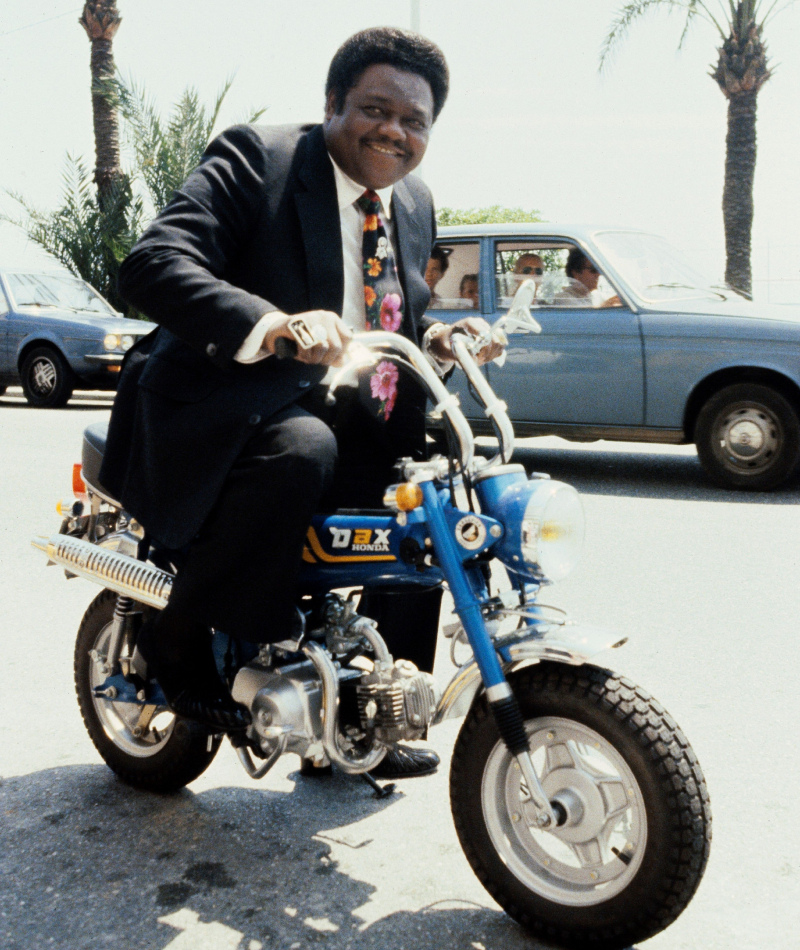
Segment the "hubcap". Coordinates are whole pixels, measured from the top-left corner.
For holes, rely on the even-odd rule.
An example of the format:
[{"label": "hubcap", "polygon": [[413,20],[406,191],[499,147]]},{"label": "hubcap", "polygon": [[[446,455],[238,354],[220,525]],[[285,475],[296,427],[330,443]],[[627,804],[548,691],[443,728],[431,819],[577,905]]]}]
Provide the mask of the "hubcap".
[{"label": "hubcap", "polygon": [[499,742],[489,756],[482,781],[482,805],[487,827],[498,854],[513,873],[527,888],[552,901],[575,906],[587,906],[605,901],[624,890],[638,871],[646,847],[647,825],[643,796],[630,768],[612,745],[595,731],[572,720],[548,717],[530,721],[527,726],[533,763],[544,790],[559,816],[558,827],[541,831],[535,823],[535,810],[520,770],[503,743]]},{"label": "hubcap", "polygon": [[780,446],[781,431],[779,423],[775,416],[764,407],[755,405],[741,406],[729,409],[720,419],[717,430],[717,440],[722,458],[730,469],[754,474],[767,468],[773,463]]},{"label": "hubcap", "polygon": [[31,368],[31,385],[37,394],[44,396],[49,395],[55,387],[57,375],[56,367],[51,360],[45,357],[41,357],[34,362]]},{"label": "hubcap", "polygon": [[175,717],[165,707],[159,710],[144,731],[136,729],[142,707],[135,703],[118,702],[94,695],[94,689],[102,684],[107,678],[101,668],[107,653],[112,626],[108,624],[102,631],[95,644],[98,657],[96,661],[90,660],[90,686],[94,708],[101,725],[108,738],[119,748],[129,755],[142,758],[150,757],[160,751],[170,738],[174,727]]}]

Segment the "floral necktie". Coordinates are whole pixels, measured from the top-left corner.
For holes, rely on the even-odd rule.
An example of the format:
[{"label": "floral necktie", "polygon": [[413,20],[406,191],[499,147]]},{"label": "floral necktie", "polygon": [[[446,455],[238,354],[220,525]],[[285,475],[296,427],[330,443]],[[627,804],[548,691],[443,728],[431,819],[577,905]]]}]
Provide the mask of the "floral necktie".
[{"label": "floral necktie", "polygon": [[[355,203],[365,212],[362,243],[362,254],[366,319],[366,329],[382,329],[389,332],[396,332],[401,328],[403,317],[403,296],[396,265],[392,255],[385,224],[381,211],[381,200],[373,190],[366,190]],[[376,367],[369,381],[371,398],[379,400],[381,404],[376,413],[378,417],[387,421],[395,405],[399,373],[396,366],[388,360],[382,360]]]}]

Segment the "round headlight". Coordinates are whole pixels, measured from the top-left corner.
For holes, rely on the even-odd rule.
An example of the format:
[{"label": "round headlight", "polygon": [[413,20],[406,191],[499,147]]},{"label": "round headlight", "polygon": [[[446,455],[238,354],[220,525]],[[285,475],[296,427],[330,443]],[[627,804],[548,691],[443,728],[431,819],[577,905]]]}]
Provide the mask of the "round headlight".
[{"label": "round headlight", "polygon": [[120,342],[121,348],[125,351],[129,350],[133,346],[134,342],[133,336],[129,335],[122,335]]},{"label": "round headlight", "polygon": [[118,348],[120,344],[120,337],[116,334],[110,333],[105,336],[103,343],[105,350],[112,351]]},{"label": "round headlight", "polygon": [[521,528],[521,550],[526,563],[535,569],[537,574],[550,581],[557,581],[567,576],[577,563],[583,543],[585,520],[579,493],[569,485],[553,481],[543,481],[531,494],[525,508]]}]

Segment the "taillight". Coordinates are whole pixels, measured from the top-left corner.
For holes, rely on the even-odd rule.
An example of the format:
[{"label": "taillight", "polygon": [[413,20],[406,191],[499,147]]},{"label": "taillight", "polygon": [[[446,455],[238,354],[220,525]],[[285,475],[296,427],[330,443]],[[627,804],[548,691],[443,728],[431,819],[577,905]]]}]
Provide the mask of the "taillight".
[{"label": "taillight", "polygon": [[87,493],[87,489],[81,473],[82,468],[81,463],[76,463],[73,465],[72,486],[73,494],[77,497],[85,497]]}]

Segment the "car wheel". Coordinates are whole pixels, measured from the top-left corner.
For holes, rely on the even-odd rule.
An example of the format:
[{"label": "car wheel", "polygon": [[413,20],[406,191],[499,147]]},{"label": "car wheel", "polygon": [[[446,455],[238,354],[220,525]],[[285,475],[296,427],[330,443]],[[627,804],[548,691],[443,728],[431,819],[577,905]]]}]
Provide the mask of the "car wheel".
[{"label": "car wheel", "polygon": [[725,387],[709,399],[699,413],[695,429],[695,440],[700,461],[713,480],[726,487],[756,490],[770,490],[780,485],[792,474],[800,460],[800,423],[796,409],[780,394],[766,385],[744,383]]},{"label": "car wheel", "polygon": [[33,349],[27,354],[23,362],[21,372],[21,383],[25,397],[31,406],[46,408],[55,408],[65,406],[73,392],[75,381],[73,372],[60,352],[54,348],[47,346],[41,346]]}]

